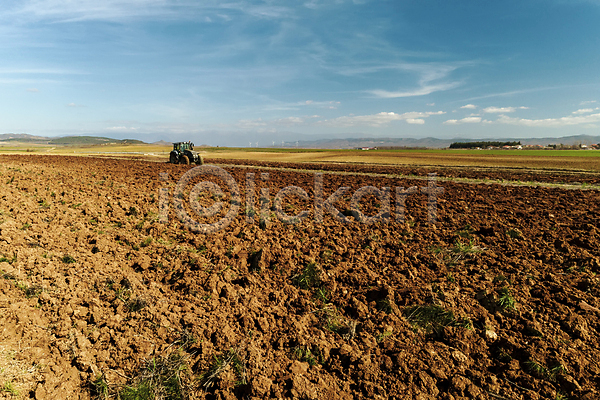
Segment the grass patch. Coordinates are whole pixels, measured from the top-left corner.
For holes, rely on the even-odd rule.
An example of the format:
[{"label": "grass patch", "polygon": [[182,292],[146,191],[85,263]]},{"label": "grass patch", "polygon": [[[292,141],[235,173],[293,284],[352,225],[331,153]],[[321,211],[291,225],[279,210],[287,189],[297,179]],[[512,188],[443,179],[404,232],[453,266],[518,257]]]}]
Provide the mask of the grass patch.
[{"label": "grass patch", "polygon": [[0,263],[2,262],[6,262],[10,264],[14,263],[17,259],[16,255],[15,254],[12,258],[8,258],[5,256],[1,256],[0,259]]},{"label": "grass patch", "polygon": [[449,249],[449,252],[454,255],[459,255],[462,257],[466,255],[479,253],[483,251],[484,249],[474,244],[473,240],[469,240],[469,242],[465,244],[459,240],[455,241],[455,242],[453,247]]},{"label": "grass patch", "polygon": [[499,296],[497,300],[497,305],[503,310],[512,311],[516,311],[516,302],[509,288],[508,287],[504,287],[498,290]]},{"label": "grass patch", "polygon": [[512,239],[520,239],[522,238],[522,234],[520,230],[516,229],[510,229],[506,231],[507,236],[511,238]]},{"label": "grass patch", "polygon": [[329,292],[326,288],[320,287],[315,290],[314,294],[317,299],[326,305],[329,301]]},{"label": "grass patch", "polygon": [[104,374],[100,374],[92,381],[91,386],[91,390],[92,394],[96,396],[99,399],[109,399],[109,387]]},{"label": "grass patch", "polygon": [[148,305],[147,301],[145,299],[141,298],[138,298],[134,299],[130,299],[127,303],[127,308],[128,308],[130,312],[136,312],[140,311]]},{"label": "grass patch", "polygon": [[323,356],[317,345],[310,347],[305,346],[299,346],[293,349],[293,353],[296,358],[301,361],[306,362],[311,366],[314,366],[318,364],[323,363]]},{"label": "grass patch", "polygon": [[376,339],[377,343],[380,343],[384,341],[388,338],[392,336],[393,332],[391,331],[387,331],[387,330],[382,333],[378,335],[377,335]]},{"label": "grass patch", "polygon": [[76,263],[76,259],[70,255],[69,254],[65,254],[61,259],[62,262],[66,264]]},{"label": "grass patch", "polygon": [[237,379],[236,386],[247,384],[246,373],[246,361],[240,354],[240,348],[236,349],[231,349],[224,355],[220,357],[215,356],[214,361],[210,366],[208,370],[200,376],[200,382],[204,389],[208,389],[212,387],[217,380],[220,374],[228,368],[233,368],[235,374]]},{"label": "grass patch", "polygon": [[16,287],[22,290],[26,296],[27,298],[36,297],[40,295],[42,293],[43,289],[42,287],[38,285],[34,285],[28,286],[26,283],[22,282],[16,282]]},{"label": "grass patch", "polygon": [[299,288],[309,290],[316,287],[320,286],[322,282],[320,278],[320,270],[316,263],[312,262],[307,264],[300,274],[295,275],[292,279],[293,283]]},{"label": "grass patch", "polygon": [[469,320],[462,318],[459,319],[454,316],[453,312],[436,305],[420,305],[407,307],[404,311],[404,315],[412,325],[423,330],[427,333],[433,333],[438,334],[447,326],[471,328],[471,324]]},{"label": "grass patch", "polygon": [[377,302],[377,309],[387,314],[391,314],[393,312],[393,308],[392,303],[389,299],[385,298],[378,301]]},{"label": "grass patch", "polygon": [[[175,400],[182,400],[188,398],[187,387],[184,381],[184,374],[188,371],[187,358],[178,352],[173,353],[168,356],[158,356],[145,361],[143,367],[139,370],[137,375],[133,380],[132,384],[126,386],[117,393],[117,398],[123,400],[152,400],[156,399]],[[97,377],[95,382],[98,382],[100,390],[105,393],[109,390],[104,391],[104,383],[98,381]]]},{"label": "grass patch", "polygon": [[346,340],[354,339],[356,333],[357,322],[347,318],[340,314],[337,308],[331,304],[327,304],[324,308],[316,311],[320,316],[323,327],[327,330],[341,335]]},{"label": "grass patch", "polygon": [[466,224],[464,228],[461,230],[456,232],[456,235],[463,238],[468,239],[472,239],[472,234],[474,231],[470,224]]},{"label": "grass patch", "polygon": [[11,381],[6,381],[2,387],[2,392],[4,392],[9,394],[12,396],[17,396],[19,395],[19,391]]},{"label": "grass patch", "polygon": [[469,240],[469,243],[464,243],[460,240],[457,239],[452,247],[448,248],[444,248],[440,246],[436,246],[431,248],[432,253],[441,260],[450,264],[453,264],[466,257],[485,251],[485,248],[483,248],[474,244],[473,240]]}]

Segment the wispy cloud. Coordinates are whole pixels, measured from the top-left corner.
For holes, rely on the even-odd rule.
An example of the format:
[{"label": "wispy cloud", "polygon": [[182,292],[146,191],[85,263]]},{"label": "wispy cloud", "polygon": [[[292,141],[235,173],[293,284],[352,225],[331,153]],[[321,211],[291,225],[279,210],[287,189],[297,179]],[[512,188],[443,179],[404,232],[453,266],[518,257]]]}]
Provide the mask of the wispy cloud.
[{"label": "wispy cloud", "polygon": [[440,91],[443,91],[455,88],[459,86],[461,82],[452,82],[450,83],[445,83],[434,85],[424,85],[418,88],[412,90],[406,91],[397,91],[375,90],[367,91],[379,98],[395,98],[408,97],[428,95],[429,94]]},{"label": "wispy cloud", "polygon": [[87,74],[84,72],[73,70],[63,69],[49,68],[0,68],[0,75],[78,75]]},{"label": "wispy cloud", "polygon": [[216,0],[188,1],[156,0],[76,0],[26,0],[8,12],[11,17],[23,20],[39,20],[63,23],[85,21],[107,21],[120,22],[133,19],[158,19],[162,20],[177,19],[193,19],[197,21],[202,20],[207,23],[212,23],[212,17],[227,21],[233,19],[228,13],[244,14],[258,18],[279,18],[293,16],[291,9],[285,6],[270,3],[264,4],[254,4],[250,1],[222,2]]},{"label": "wispy cloud", "polygon": [[553,90],[574,87],[572,86],[548,86],[546,87],[542,87],[527,89],[516,90],[503,92],[494,93],[472,97],[460,100],[458,101],[469,101],[478,100],[497,97],[508,97],[522,94],[539,92],[540,91]]},{"label": "wispy cloud", "polygon": [[424,118],[434,115],[438,115],[445,114],[444,110],[434,112],[410,112],[399,114],[392,112],[383,112],[375,114],[358,116],[354,115],[344,116],[332,119],[321,121],[319,123],[324,125],[331,126],[346,127],[358,125],[365,125],[377,127],[387,125],[394,121],[401,121],[403,120],[410,124],[425,124]]},{"label": "wispy cloud", "polygon": [[468,104],[463,106],[459,107],[462,109],[476,109],[477,107],[477,106],[472,104]]},{"label": "wispy cloud", "polygon": [[117,126],[111,126],[113,127],[109,127],[105,128],[105,130],[113,132],[134,132],[140,129],[139,128],[139,127],[118,126]]},{"label": "wispy cloud", "polygon": [[305,100],[307,101],[291,102],[276,102],[273,104],[265,106],[264,109],[266,111],[276,111],[295,110],[299,110],[303,108],[310,107],[335,110],[342,103],[339,101],[321,101]]},{"label": "wispy cloud", "polygon": [[478,116],[475,116],[471,117],[467,117],[459,120],[455,119],[448,120],[444,122],[444,124],[449,125],[468,124],[486,122],[490,122],[486,120],[484,120]]},{"label": "wispy cloud", "polygon": [[[252,129],[270,127],[285,127],[296,126],[305,124],[305,118],[301,117],[292,117],[294,116],[282,118],[269,120],[264,120],[261,118],[250,120],[241,120],[236,123],[235,127],[239,129]],[[313,118],[312,116],[308,118]]]},{"label": "wispy cloud", "polygon": [[36,88],[29,88],[25,90],[28,92],[36,93],[40,91]]},{"label": "wispy cloud", "polygon": [[520,106],[522,107],[495,107],[491,106],[493,107],[488,107],[483,109],[482,111],[486,113],[510,113],[514,112],[518,109],[528,109],[528,107]]},{"label": "wispy cloud", "polygon": [[580,109],[572,112],[572,114],[586,114],[590,113],[594,111],[594,109],[590,108],[586,108],[588,109]]},{"label": "wispy cloud", "polygon": [[[45,83],[54,84],[61,82],[55,78],[62,75],[66,76],[73,75],[84,75],[88,73],[79,71],[66,69],[54,68],[0,68],[0,84],[13,85],[13,84],[30,85],[37,85]],[[33,92],[38,92],[38,88],[30,88],[26,91]]]},{"label": "wispy cloud", "polygon": [[429,64],[415,64],[401,63],[393,65],[385,65],[378,67],[373,67],[372,71],[366,70],[362,72],[375,72],[377,68],[384,69],[394,69],[406,71],[418,74],[418,87],[408,90],[402,90],[394,91],[378,89],[366,91],[379,98],[395,98],[419,96],[427,95],[435,92],[449,90],[457,87],[461,85],[462,81],[438,82],[434,82],[445,79],[460,66],[457,65],[433,63]]},{"label": "wispy cloud", "polygon": [[590,100],[586,101],[582,101],[581,100],[580,105],[584,105],[597,103],[597,101],[595,100]]},{"label": "wispy cloud", "polygon": [[536,119],[513,118],[503,115],[498,118],[497,122],[499,123],[532,127],[560,127],[578,125],[585,125],[594,124],[600,121],[600,113],[595,114],[581,115],[573,115],[560,118]]}]

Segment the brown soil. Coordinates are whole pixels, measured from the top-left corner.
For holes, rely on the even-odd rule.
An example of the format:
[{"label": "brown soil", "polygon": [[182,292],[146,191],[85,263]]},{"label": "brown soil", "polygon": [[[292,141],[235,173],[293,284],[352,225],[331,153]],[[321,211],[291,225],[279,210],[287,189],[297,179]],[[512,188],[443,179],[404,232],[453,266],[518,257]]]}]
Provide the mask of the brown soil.
[{"label": "brown soil", "polygon": [[411,167],[392,165],[381,165],[337,163],[324,164],[310,163],[297,163],[260,161],[213,159],[206,158],[207,163],[221,164],[292,168],[310,170],[335,171],[353,173],[367,173],[380,174],[425,176],[429,173],[435,172],[439,177],[446,177],[488,180],[498,180],[547,183],[573,183],[600,184],[600,173],[589,171],[563,170],[555,168],[535,169],[524,167],[460,167],[436,166],[415,166]]},{"label": "brown soil", "polygon": [[[269,222],[248,224],[245,213],[245,174],[255,172],[257,215],[261,190],[269,188],[271,200],[281,188],[294,184],[306,190],[309,200],[289,195],[281,206],[288,215],[313,209],[314,174],[269,170],[269,181],[261,180],[262,169],[226,168],[240,187],[242,206],[236,219],[223,231],[208,235],[190,232],[176,217],[172,197],[176,181],[191,167],[149,162],[54,156],[0,156],[0,398],[72,399],[96,397],[93,381],[104,375],[110,397],[126,385],[134,385],[141,368],[179,355],[189,368],[181,373],[190,398],[209,399],[297,398],[320,399],[400,398],[405,399],[547,399],[563,398],[595,399],[600,396],[600,307],[599,192],[590,191],[445,182],[438,203],[438,223],[428,224],[428,195],[417,191],[406,199],[406,221],[372,224],[338,222],[325,211],[323,224],[314,221],[313,215],[294,225],[285,225],[268,209]],[[396,215],[395,187],[425,186],[424,181],[366,176],[324,174],[324,199],[343,185],[352,189],[334,205],[347,216],[352,192],[366,185],[392,188],[392,213]],[[171,210],[168,223],[159,223],[159,188],[170,188]],[[374,196],[365,196],[359,210],[369,216],[382,208]],[[227,204],[231,196],[222,180],[210,178],[226,192],[221,200]],[[376,167],[351,166],[353,172],[370,172]],[[161,171],[170,174],[168,183],[158,179]],[[204,206],[212,205],[217,197],[201,199]],[[488,171],[505,179],[513,179],[501,172]],[[552,179],[564,181],[566,177],[556,172]],[[415,169],[419,172],[453,172]]]}]

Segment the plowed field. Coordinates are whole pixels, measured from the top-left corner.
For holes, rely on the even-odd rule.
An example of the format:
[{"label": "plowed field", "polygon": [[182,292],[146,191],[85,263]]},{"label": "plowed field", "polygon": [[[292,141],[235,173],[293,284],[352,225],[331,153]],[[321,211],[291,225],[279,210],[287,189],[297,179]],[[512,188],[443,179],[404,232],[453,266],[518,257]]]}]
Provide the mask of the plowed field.
[{"label": "plowed field", "polygon": [[[142,399],[150,398],[247,399],[278,398],[327,399],[567,399],[600,399],[600,298],[600,195],[592,190],[438,182],[437,221],[433,224],[426,180],[363,175],[322,174],[324,201],[341,187],[351,188],[324,207],[322,223],[317,218],[315,174],[306,171],[270,170],[234,167],[225,168],[240,189],[238,200],[219,177],[197,177],[184,190],[182,210],[199,223],[213,223],[224,217],[232,202],[240,206],[228,225],[213,234],[195,233],[177,218],[176,183],[192,166],[135,161],[55,156],[0,156],[0,398],[71,399],[105,398]],[[390,187],[390,219],[369,224],[355,220],[351,196],[365,186]],[[386,210],[386,202],[366,193],[356,209],[368,217]],[[273,200],[281,189],[293,185],[301,188],[282,198],[279,212]],[[253,210],[248,209],[248,173],[254,173]],[[550,181],[574,181],[557,173],[543,175]],[[595,175],[577,177],[578,182],[597,183]],[[277,218],[281,211],[292,217],[288,224]],[[397,188],[415,188],[399,197]],[[452,169],[446,169],[439,175],[452,176]],[[502,172],[489,171],[496,178],[503,178]],[[215,182],[191,188],[202,180]]]}]

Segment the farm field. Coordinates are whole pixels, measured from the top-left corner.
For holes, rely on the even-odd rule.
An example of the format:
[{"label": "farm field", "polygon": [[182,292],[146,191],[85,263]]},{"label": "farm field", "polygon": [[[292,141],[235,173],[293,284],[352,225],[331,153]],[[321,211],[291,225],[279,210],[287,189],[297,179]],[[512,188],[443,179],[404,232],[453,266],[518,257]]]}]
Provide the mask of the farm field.
[{"label": "farm field", "polygon": [[[545,170],[550,169],[592,171],[600,173],[600,151],[590,150],[451,150],[447,149],[417,150],[371,150],[367,151],[355,150],[286,149],[270,148],[243,148],[195,147],[204,157],[214,160],[236,160],[252,162],[328,163],[345,164],[369,164],[395,166],[465,167],[469,168],[478,167],[529,169]],[[148,144],[136,145],[92,145],[58,146],[20,143],[0,144],[0,154],[31,154],[84,155],[98,157],[145,159],[151,161],[161,161],[167,159],[171,147]]]},{"label": "farm field", "polygon": [[[597,192],[599,163],[597,157],[548,156],[542,161],[532,156],[517,162],[510,155],[478,161],[429,153],[402,156],[363,152],[336,164],[336,152],[278,153],[231,152],[206,152],[205,161],[223,166],[239,187],[239,200],[227,188],[227,182],[215,177],[197,177],[185,186],[182,208],[176,206],[176,184],[192,167],[141,160],[32,154],[0,154],[0,397],[33,399],[152,398],[237,399],[288,398],[319,399],[464,399],[596,399],[600,397],[600,230],[600,197]],[[390,189],[390,221],[367,224],[352,217],[352,196],[365,186]],[[176,215],[180,209],[202,224],[223,219],[232,202],[240,206],[226,227],[209,234],[191,232]],[[427,174],[438,173],[437,221],[430,221],[430,213]],[[384,204],[372,194],[365,194],[358,210],[370,217],[386,210]],[[349,190],[323,208],[321,223],[315,210],[321,178],[324,201],[343,186]],[[191,188],[202,180],[214,181],[213,195]],[[274,197],[291,184],[303,189],[284,196],[276,209]],[[516,181],[568,184],[572,187],[518,186]],[[297,215],[308,212],[286,225],[278,214]],[[396,192],[414,186],[414,192]]]},{"label": "farm field", "polygon": [[274,149],[266,152],[262,149],[249,149],[219,150],[213,148],[207,151],[205,157],[219,159],[235,159],[253,161],[274,161],[314,163],[352,163],[359,164],[412,165],[482,167],[500,167],[577,170],[600,171],[600,151],[574,151],[550,150],[546,151],[526,150],[410,150],[371,150],[367,151],[355,150],[291,150],[283,151]]}]

